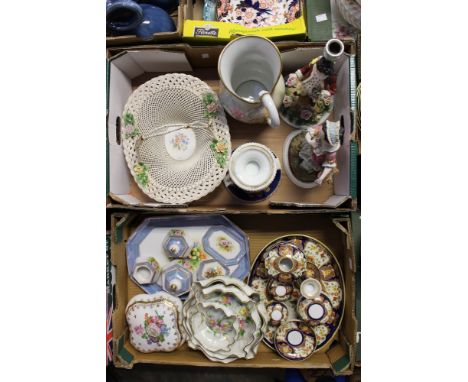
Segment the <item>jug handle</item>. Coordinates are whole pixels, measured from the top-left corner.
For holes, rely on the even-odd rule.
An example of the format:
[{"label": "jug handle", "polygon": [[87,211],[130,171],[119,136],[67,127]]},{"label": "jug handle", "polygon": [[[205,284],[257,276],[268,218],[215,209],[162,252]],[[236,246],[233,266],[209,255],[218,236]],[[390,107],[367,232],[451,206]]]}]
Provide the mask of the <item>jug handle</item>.
[{"label": "jug handle", "polygon": [[270,126],[274,128],[278,128],[280,124],[280,120],[278,111],[274,102],[271,96],[267,91],[264,90],[259,93],[259,96],[261,100],[263,105],[266,109],[268,113],[267,122]]}]

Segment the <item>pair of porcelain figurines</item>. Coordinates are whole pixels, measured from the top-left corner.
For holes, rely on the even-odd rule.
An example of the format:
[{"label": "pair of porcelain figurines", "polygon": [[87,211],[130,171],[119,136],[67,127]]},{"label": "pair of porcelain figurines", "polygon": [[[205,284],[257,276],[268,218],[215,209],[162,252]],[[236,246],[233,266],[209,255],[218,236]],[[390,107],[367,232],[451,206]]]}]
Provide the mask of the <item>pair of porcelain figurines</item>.
[{"label": "pair of porcelain figurines", "polygon": [[[234,118],[244,123],[255,124],[267,123],[274,128],[280,128],[280,118],[297,130],[288,135],[284,143],[283,160],[286,173],[292,182],[301,188],[312,188],[319,185],[332,174],[336,166],[336,155],[343,142],[344,130],[343,121],[327,121],[333,109],[336,87],[335,64],[344,53],[344,45],[339,39],[328,40],[321,56],[314,59],[308,64],[283,78],[281,54],[276,46],[270,40],[256,36],[245,36],[230,42],[223,50],[219,58],[218,69],[220,80],[220,89],[219,98],[225,110]],[[237,148],[232,154],[228,177],[224,181],[229,190],[244,200],[258,200],[274,191],[279,181],[281,167],[278,158],[266,146],[255,143],[248,143]]]}]

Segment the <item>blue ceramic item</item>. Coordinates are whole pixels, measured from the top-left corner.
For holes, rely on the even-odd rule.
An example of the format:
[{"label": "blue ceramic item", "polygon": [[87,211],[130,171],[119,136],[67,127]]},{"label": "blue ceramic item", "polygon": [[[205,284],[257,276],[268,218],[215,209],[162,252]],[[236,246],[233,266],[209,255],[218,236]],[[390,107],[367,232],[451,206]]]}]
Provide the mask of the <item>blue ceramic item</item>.
[{"label": "blue ceramic item", "polygon": [[273,153],[276,159],[277,165],[277,171],[275,177],[270,185],[264,190],[256,192],[249,192],[242,189],[237,186],[230,178],[228,173],[224,180],[224,184],[228,190],[232,195],[238,199],[243,202],[252,203],[256,203],[264,200],[270,197],[277,188],[280,182],[281,176],[281,168],[279,160],[275,154]]},{"label": "blue ceramic item", "polygon": [[179,0],[138,0],[139,3],[144,3],[153,5],[163,9],[169,13],[170,13],[177,9],[177,8],[179,4]]},{"label": "blue ceramic item", "polygon": [[182,232],[175,230],[171,230],[167,235],[163,243],[163,247],[165,251],[167,256],[172,259],[176,259],[186,257],[189,246],[186,240],[182,235]]},{"label": "blue ceramic item", "polygon": [[106,25],[109,30],[117,34],[128,34],[137,27],[138,27],[143,20],[143,9],[139,4],[132,0],[106,0]]},{"label": "blue ceramic item", "polygon": [[135,30],[135,34],[140,38],[148,40],[152,38],[155,33],[168,32],[172,32],[176,30],[174,22],[170,16],[166,11],[161,8],[148,4],[140,4],[143,11],[143,20],[139,26]]},{"label": "blue ceramic item", "polygon": [[[229,266],[238,264],[248,251],[247,242],[243,238],[239,230],[228,226],[212,226],[205,234],[202,239],[203,247],[208,254],[224,266]],[[209,240],[214,239],[217,247],[213,247]],[[234,252],[236,248],[238,248],[238,252]]]},{"label": "blue ceramic item", "polygon": [[186,269],[181,265],[176,263],[171,265],[167,268],[163,270],[161,277],[162,277],[162,286],[165,291],[175,296],[179,296],[188,292],[192,283],[192,273]]},{"label": "blue ceramic item", "polygon": [[[126,245],[127,261],[127,270],[133,271],[136,262],[145,260],[152,257],[166,259],[167,263],[161,264],[165,270],[171,260],[166,254],[163,247],[163,243],[166,233],[162,234],[160,246],[152,244],[145,247],[144,244],[146,238],[154,229],[167,228],[167,231],[174,228],[187,230],[190,227],[215,227],[222,230],[231,230],[236,232],[236,240],[240,240],[243,254],[238,258],[236,264],[228,266],[230,276],[243,280],[249,274],[250,268],[250,263],[248,239],[247,235],[224,216],[220,215],[188,215],[177,217],[171,216],[147,218],[140,224],[129,238]],[[157,283],[151,284],[139,285],[146,293],[151,294],[164,289]],[[193,268],[193,279],[196,279],[198,268],[202,263]],[[172,261],[184,263],[189,260],[185,259],[174,260]],[[211,256],[208,251],[204,249],[207,255],[206,260],[210,260]],[[197,240],[202,241],[201,237]]]},{"label": "blue ceramic item", "polygon": [[197,272],[197,280],[199,281],[208,279],[213,277],[222,276],[229,276],[229,269],[217,261],[217,260],[212,259],[202,262]]}]

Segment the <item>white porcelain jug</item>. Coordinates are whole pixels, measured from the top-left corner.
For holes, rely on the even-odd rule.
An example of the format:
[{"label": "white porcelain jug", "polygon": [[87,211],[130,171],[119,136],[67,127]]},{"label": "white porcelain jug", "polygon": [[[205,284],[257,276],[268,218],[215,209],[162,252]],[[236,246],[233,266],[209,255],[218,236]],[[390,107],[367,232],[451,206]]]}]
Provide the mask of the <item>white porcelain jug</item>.
[{"label": "white porcelain jug", "polygon": [[234,118],[246,123],[262,123],[266,122],[273,127],[278,127],[280,123],[278,108],[281,104],[285,93],[285,86],[282,74],[282,65],[280,53],[276,45],[266,38],[255,36],[242,36],[228,43],[219,56],[218,65],[218,72],[220,79],[220,91],[219,98],[226,111]]}]

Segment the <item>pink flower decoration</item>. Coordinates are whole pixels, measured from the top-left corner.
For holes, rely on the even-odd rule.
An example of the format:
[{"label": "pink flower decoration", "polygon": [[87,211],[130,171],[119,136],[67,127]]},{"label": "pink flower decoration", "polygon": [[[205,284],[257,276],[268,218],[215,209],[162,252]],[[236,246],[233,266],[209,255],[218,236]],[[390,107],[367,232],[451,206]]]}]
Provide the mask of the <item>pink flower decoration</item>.
[{"label": "pink flower decoration", "polygon": [[133,125],[128,125],[130,124],[124,126],[124,131],[125,133],[129,133],[130,134],[134,129]]},{"label": "pink flower decoration", "polygon": [[301,118],[305,120],[309,120],[312,116],[312,112],[310,110],[304,109],[302,109],[300,114]]},{"label": "pink flower decoration", "polygon": [[247,8],[244,14],[244,19],[246,23],[250,23],[255,19],[256,15],[256,11],[252,8]]},{"label": "pink flower decoration", "polygon": [[268,8],[267,1],[265,0],[260,0],[258,1],[259,3],[259,9],[264,9]]},{"label": "pink flower decoration", "polygon": [[207,108],[208,112],[211,113],[215,112],[218,108],[218,104],[214,102],[213,102],[209,104],[208,103]]},{"label": "pink flower decoration", "polygon": [[144,330],[142,326],[140,325],[139,325],[135,327],[134,330],[137,335],[139,335],[143,334]]}]

